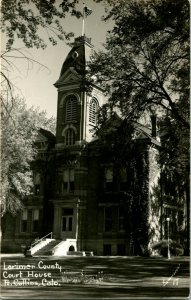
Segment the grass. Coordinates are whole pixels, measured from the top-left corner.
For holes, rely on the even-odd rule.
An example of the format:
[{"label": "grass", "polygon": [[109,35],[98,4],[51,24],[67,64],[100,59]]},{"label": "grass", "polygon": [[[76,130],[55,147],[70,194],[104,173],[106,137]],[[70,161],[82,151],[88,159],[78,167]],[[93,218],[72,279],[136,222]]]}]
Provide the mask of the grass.
[{"label": "grass", "polygon": [[[33,271],[39,274],[49,272],[51,274],[49,278],[42,277],[30,278],[30,281],[34,280],[39,284],[36,286],[4,286],[5,277],[3,280],[2,294],[3,298],[16,299],[57,299],[111,298],[144,297],[152,299],[156,297],[160,298],[165,296],[165,299],[169,297],[188,297],[189,293],[189,258],[179,257],[173,258],[169,260],[164,258],[121,257],[62,257],[38,257],[26,258],[22,256],[8,256],[1,259],[3,273],[3,262],[7,265],[21,264],[19,265],[34,265]],[[56,264],[61,267],[61,270],[57,269],[39,269],[38,264],[41,260],[41,266],[53,266]],[[58,285],[46,285],[46,282],[56,281]],[[27,277],[27,273],[23,271],[23,277]],[[42,279],[46,280],[43,286]],[[8,273],[15,273],[15,270]]]}]

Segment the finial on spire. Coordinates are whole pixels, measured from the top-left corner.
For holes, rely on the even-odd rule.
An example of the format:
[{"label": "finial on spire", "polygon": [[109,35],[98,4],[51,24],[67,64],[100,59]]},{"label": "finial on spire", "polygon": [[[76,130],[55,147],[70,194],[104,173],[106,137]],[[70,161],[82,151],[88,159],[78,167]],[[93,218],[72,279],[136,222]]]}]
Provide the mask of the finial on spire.
[{"label": "finial on spire", "polygon": [[92,10],[88,7],[84,4],[86,3],[83,3],[83,15],[82,30],[82,36],[86,35],[85,34],[85,17],[86,17],[92,13]]}]

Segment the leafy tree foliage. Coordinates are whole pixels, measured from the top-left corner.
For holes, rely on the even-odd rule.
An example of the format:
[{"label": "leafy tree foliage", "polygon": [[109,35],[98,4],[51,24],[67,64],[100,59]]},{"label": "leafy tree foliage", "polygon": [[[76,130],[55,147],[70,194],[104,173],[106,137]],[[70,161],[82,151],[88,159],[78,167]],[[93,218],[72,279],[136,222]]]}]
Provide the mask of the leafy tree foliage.
[{"label": "leafy tree foliage", "polygon": [[[30,193],[32,185],[32,174],[30,169],[30,165],[34,158],[36,153],[36,151],[33,145],[39,128],[42,127],[55,131],[55,120],[52,118],[48,119],[44,111],[39,112],[38,108],[34,109],[33,107],[27,109],[25,101],[16,97],[13,107],[9,108],[10,101],[6,107],[6,109],[2,109],[1,116],[2,120],[1,141],[1,183],[2,215],[7,211],[15,214],[22,206],[22,199]],[[12,109],[11,118],[7,109]]]},{"label": "leafy tree foliage", "polygon": [[163,146],[161,156],[161,164],[165,165],[168,172],[176,172],[178,177],[185,181],[185,179],[189,174],[189,129],[186,130],[176,122],[168,117],[163,118],[165,119],[160,120],[161,134],[161,141]]},{"label": "leafy tree foliage", "polygon": [[2,212],[8,211],[14,213],[22,206],[21,199],[29,193],[32,183],[31,179],[30,162],[34,159],[35,151],[32,145],[36,136],[38,127],[51,128],[54,120],[48,120],[45,113],[33,108],[27,109],[26,104],[15,96],[15,87],[10,77],[12,70],[16,69],[15,60],[19,59],[25,61],[29,69],[33,63],[37,63],[44,68],[41,64],[33,59],[25,50],[14,47],[14,43],[18,38],[22,41],[25,47],[30,48],[34,47],[44,49],[46,46],[46,38],[55,46],[58,40],[69,40],[73,33],[67,33],[64,29],[61,23],[61,19],[65,18],[67,13],[78,18],[82,15],[76,8],[77,0],[64,0],[60,1],[50,0],[1,0],[1,13],[0,28],[6,40],[6,49],[1,51],[1,83],[2,129],[1,133],[2,149],[2,167],[1,190],[2,200]]},{"label": "leafy tree foliage", "polygon": [[150,0],[146,1],[142,0],[138,1],[134,0],[126,1],[122,0],[114,1],[109,0],[105,1],[111,7],[105,19],[113,19],[115,23],[114,28],[109,32],[105,46],[106,51],[95,53],[93,57],[93,62],[90,66],[92,74],[96,75],[96,82],[103,84],[110,95],[110,102],[114,105],[120,108],[124,116],[130,118],[138,118],[144,110],[154,106],[162,108],[164,111],[170,113],[172,117],[189,129],[189,19],[189,2],[185,0],[180,1],[166,0]]},{"label": "leafy tree foliage", "polygon": [[[163,163],[170,173],[175,170],[185,183],[189,173],[189,2],[185,0],[179,1],[168,0],[140,1],[133,0],[127,1],[120,0],[116,1],[110,0],[105,1],[111,8],[104,19],[112,18],[115,22],[115,26],[109,33],[105,47],[107,51],[95,53],[91,65],[90,63],[91,72],[96,74],[97,82],[105,86],[110,96],[109,109],[112,110],[114,106],[118,106],[124,117],[136,119],[140,117],[146,109],[161,108],[164,116],[160,124],[163,136],[162,143],[164,147],[161,155]],[[103,123],[107,120],[107,109],[105,105],[100,114],[100,122]]]},{"label": "leafy tree foliage", "polygon": [[1,31],[5,33],[7,38],[6,48],[9,50],[12,48],[14,43],[17,38],[21,39],[26,47],[31,48],[31,47],[44,48],[46,47],[46,43],[39,32],[39,29],[45,28],[44,29],[50,42],[54,45],[56,44],[58,39],[64,39],[68,40],[74,34],[70,33],[66,33],[61,23],[61,19],[65,18],[66,14],[70,14],[72,16],[80,17],[81,13],[75,9],[78,2],[78,0],[63,0],[59,1],[51,0],[19,0],[15,1],[11,0],[1,0],[1,16],[0,27]]},{"label": "leafy tree foliage", "polygon": [[[58,40],[68,40],[75,34],[65,31],[62,23],[67,14],[79,18],[82,14],[76,8],[77,0],[15,0],[17,1],[9,0],[2,0],[0,10],[1,15],[0,24],[0,29],[6,44],[4,49],[2,48],[0,57],[2,66],[0,74],[1,74],[1,89],[4,95],[2,99],[2,106],[8,111],[14,103],[14,84],[10,78],[11,71],[17,69],[17,67],[14,60],[21,60],[28,64],[28,70],[33,63],[38,63],[41,67],[45,67],[33,59],[23,48],[19,49],[14,47],[16,40],[21,40],[26,48],[30,48],[35,47],[44,49],[47,45],[47,41],[56,46]],[[7,97],[11,103],[10,102],[9,109],[7,106]]]},{"label": "leafy tree foliage", "polygon": [[[105,19],[113,19],[115,23],[114,27],[108,34],[105,46],[105,51],[94,53],[90,67],[91,75],[96,83],[105,88],[109,96],[109,104],[105,106],[100,113],[100,121],[101,125],[106,122],[108,113],[117,108],[128,121],[139,119],[148,110],[160,113],[160,117],[163,116],[160,124],[162,135],[161,139],[162,143],[160,162],[163,167],[163,175],[173,180],[171,195],[176,196],[176,200],[184,200],[187,207],[187,241],[189,245],[189,122],[189,2],[185,0],[180,1],[168,0],[131,0],[127,1],[123,0],[105,0],[107,7]],[[126,138],[124,134],[124,143]]]},{"label": "leafy tree foliage", "polygon": [[[184,241],[187,241],[185,245],[185,254],[189,256],[189,252],[190,222],[189,223],[190,216],[190,191],[189,187],[190,161],[190,148],[189,133],[189,129],[187,129],[179,123],[167,116],[160,121],[161,133],[161,141],[162,145],[160,159],[160,163],[162,167],[162,179],[161,177],[163,187],[167,186],[168,190],[167,197],[171,196],[168,201],[170,205],[175,205],[175,203],[180,206],[184,205],[184,218],[186,222],[186,233],[184,229],[181,237]],[[163,189],[163,200],[165,200],[165,192]]]}]

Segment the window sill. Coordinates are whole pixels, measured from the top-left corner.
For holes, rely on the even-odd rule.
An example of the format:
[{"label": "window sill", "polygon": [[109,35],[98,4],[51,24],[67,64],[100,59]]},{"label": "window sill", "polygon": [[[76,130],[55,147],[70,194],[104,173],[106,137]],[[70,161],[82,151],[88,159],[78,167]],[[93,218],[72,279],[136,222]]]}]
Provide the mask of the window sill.
[{"label": "window sill", "polygon": [[72,120],[74,121],[68,121],[62,122],[62,125],[73,124],[75,124],[79,122],[76,120]]}]

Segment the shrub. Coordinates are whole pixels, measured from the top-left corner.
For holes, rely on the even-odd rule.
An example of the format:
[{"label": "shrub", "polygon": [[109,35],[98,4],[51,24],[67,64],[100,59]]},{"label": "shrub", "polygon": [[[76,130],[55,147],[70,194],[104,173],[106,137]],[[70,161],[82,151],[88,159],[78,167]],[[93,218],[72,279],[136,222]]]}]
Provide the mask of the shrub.
[{"label": "shrub", "polygon": [[[154,250],[158,250],[159,254],[165,257],[167,257],[168,251],[168,240],[162,240],[152,246],[153,251]],[[169,244],[170,254],[175,256],[182,255],[183,255],[184,250],[182,245],[181,245],[175,241],[171,240],[169,240]]]}]

